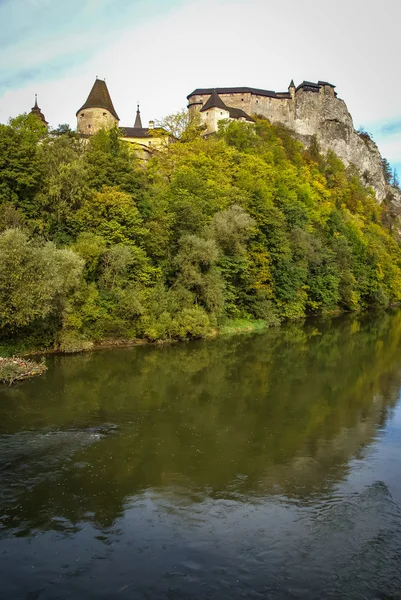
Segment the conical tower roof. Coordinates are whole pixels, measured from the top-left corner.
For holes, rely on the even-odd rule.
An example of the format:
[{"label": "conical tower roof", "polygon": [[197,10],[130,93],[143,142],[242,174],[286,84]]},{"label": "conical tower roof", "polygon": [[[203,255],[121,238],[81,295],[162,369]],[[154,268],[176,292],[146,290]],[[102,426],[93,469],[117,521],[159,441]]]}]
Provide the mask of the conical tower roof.
[{"label": "conical tower roof", "polygon": [[76,116],[81,111],[88,108],[102,108],[106,109],[118,120],[120,120],[114,108],[105,80],[96,79],[87,99],[83,106],[77,111]]},{"label": "conical tower roof", "polygon": [[134,125],[134,128],[142,128],[142,123],[140,113],[139,105],[138,103],[137,108],[136,117]]},{"label": "conical tower roof", "polygon": [[48,123],[45,118],[45,117],[38,106],[37,101],[37,94],[35,94],[35,104],[32,108],[30,112],[30,114],[34,114],[36,116],[46,125],[48,125]]},{"label": "conical tower roof", "polygon": [[290,83],[289,88],[294,87],[295,88],[294,80],[292,79]]},{"label": "conical tower roof", "polygon": [[227,106],[225,105],[223,101],[217,93],[215,89],[214,88],[211,95],[209,98],[203,107],[202,107],[200,112],[202,112],[212,108],[220,108],[224,110],[228,110]]}]

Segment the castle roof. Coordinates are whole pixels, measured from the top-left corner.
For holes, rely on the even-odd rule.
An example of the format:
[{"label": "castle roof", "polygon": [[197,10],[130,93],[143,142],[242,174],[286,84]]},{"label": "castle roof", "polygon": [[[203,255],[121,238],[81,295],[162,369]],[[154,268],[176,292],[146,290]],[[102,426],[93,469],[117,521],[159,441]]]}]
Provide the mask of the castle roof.
[{"label": "castle roof", "polygon": [[224,94],[247,93],[276,98],[277,96],[276,92],[273,91],[247,87],[230,87],[226,88],[201,88],[194,90],[191,94],[187,96],[187,99],[195,95],[203,95],[212,94],[214,90],[218,94]]},{"label": "castle roof", "polygon": [[136,127],[122,127],[121,130],[123,134],[124,137],[141,138],[143,138],[148,137],[149,133],[149,128],[138,127],[134,126]]},{"label": "castle roof", "polygon": [[214,88],[211,95],[208,99],[203,107],[201,108],[200,112],[203,112],[213,108],[219,108],[228,112],[229,113],[229,117],[235,119],[244,118],[249,121],[254,121],[246,112],[241,109],[232,107],[226,105],[220,97]]},{"label": "castle roof", "polygon": [[76,116],[81,111],[88,108],[102,108],[107,110],[118,120],[120,120],[114,108],[107,86],[105,81],[96,78],[95,82],[84,105],[77,111]]},{"label": "castle roof", "polygon": [[[291,98],[290,94],[287,92],[278,92],[248,87],[228,87],[226,88],[197,88],[192,93],[187,96],[188,101],[192,96],[199,95],[206,95],[216,93],[217,95],[222,94],[241,94],[249,93],[255,95],[263,96],[273,98]],[[334,85],[324,81],[314,82],[304,81],[295,89],[298,90],[305,87],[311,88],[317,91],[323,86],[329,86],[335,89]],[[292,79],[289,87],[295,86],[294,82]]]},{"label": "castle roof", "polygon": [[292,79],[290,83],[289,88],[294,87],[295,87],[294,80]]},{"label": "castle roof", "polygon": [[298,85],[296,89],[300,89],[304,87],[313,88],[317,90],[318,91],[320,87],[318,83],[307,81],[304,80],[301,84]]},{"label": "castle roof", "polygon": [[323,81],[318,81],[318,83],[308,81],[304,81],[296,88],[297,90],[305,87],[310,88],[311,88],[317,91],[323,86],[328,86],[333,88],[337,87],[336,86],[330,83]]},{"label": "castle roof", "polygon": [[48,123],[45,118],[45,117],[38,106],[37,101],[37,94],[35,94],[35,104],[32,108],[30,112],[30,114],[34,114],[36,116],[46,125],[48,125]]},{"label": "castle roof", "polygon": [[201,109],[200,112],[202,112],[215,107],[215,108],[219,108],[227,111],[228,109],[227,107],[220,97],[217,93],[215,89],[214,88],[209,98],[205,104]]},{"label": "castle roof", "polygon": [[226,108],[229,112],[230,119],[231,118],[237,119],[241,118],[245,118],[249,121],[254,122],[254,118],[253,120],[246,112],[241,109],[230,107],[227,106]]},{"label": "castle roof", "polygon": [[142,125],[140,113],[139,107],[139,103],[137,106],[137,108],[136,117],[134,125],[134,128],[141,128],[142,130]]}]

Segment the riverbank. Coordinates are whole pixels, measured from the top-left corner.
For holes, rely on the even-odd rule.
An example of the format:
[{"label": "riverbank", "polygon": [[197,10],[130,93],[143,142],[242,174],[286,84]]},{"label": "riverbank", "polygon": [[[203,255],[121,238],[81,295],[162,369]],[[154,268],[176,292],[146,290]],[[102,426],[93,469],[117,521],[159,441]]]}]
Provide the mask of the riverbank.
[{"label": "riverbank", "polygon": [[[68,346],[69,349],[36,347],[25,346],[21,343],[0,345],[0,352],[9,359],[15,355],[26,356],[61,354],[74,354],[91,351],[124,347],[130,347],[146,345],[155,345],[174,344],[183,340],[171,338],[156,341],[142,338],[108,338],[101,340],[92,342],[88,341],[81,345],[77,344]],[[220,336],[243,334],[264,330],[272,325],[263,320],[254,320],[236,319],[230,321],[218,328],[211,329],[205,337],[199,339],[208,339]],[[184,341],[190,341],[196,338],[189,338]]]},{"label": "riverbank", "polygon": [[43,359],[40,363],[34,361],[16,357],[8,358],[0,357],[0,383],[11,385],[18,382],[44,373],[47,369]]}]

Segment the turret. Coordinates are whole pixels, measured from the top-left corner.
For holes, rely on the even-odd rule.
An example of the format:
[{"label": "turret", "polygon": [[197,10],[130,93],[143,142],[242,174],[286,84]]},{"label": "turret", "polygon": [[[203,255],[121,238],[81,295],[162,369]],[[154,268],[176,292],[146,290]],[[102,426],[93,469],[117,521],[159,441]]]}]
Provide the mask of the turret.
[{"label": "turret", "polygon": [[35,104],[32,108],[30,112],[30,114],[33,114],[43,122],[43,124],[47,126],[49,124],[48,123],[45,118],[45,117],[38,106],[37,101],[37,94],[35,94]]},{"label": "turret", "polygon": [[318,81],[318,85],[320,86],[320,92],[324,95],[334,97],[336,96],[335,89],[336,86],[328,82],[324,81]]},{"label": "turret", "polygon": [[105,81],[96,78],[95,82],[84,105],[76,112],[77,120],[77,129],[80,134],[91,135],[104,128],[109,129],[119,124],[119,118],[115,110]]},{"label": "turret", "polygon": [[142,128],[142,123],[140,113],[139,102],[137,105],[136,120],[135,118],[134,128]]},{"label": "turret", "polygon": [[296,89],[295,87],[294,80],[292,79],[288,88],[288,92],[290,93],[292,99],[296,98],[295,97],[295,93]]}]

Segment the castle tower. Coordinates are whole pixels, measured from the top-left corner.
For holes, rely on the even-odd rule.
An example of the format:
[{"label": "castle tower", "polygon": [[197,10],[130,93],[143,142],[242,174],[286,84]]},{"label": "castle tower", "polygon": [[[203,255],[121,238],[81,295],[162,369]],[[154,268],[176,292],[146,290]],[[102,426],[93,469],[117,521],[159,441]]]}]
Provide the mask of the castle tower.
[{"label": "castle tower", "polygon": [[295,87],[294,80],[292,79],[288,88],[288,90],[290,94],[292,99],[296,98],[295,97],[295,93],[296,89]]},{"label": "castle tower", "polygon": [[91,135],[104,128],[109,129],[119,124],[119,118],[115,110],[105,81],[96,78],[95,82],[84,105],[76,112],[77,120],[77,131],[81,134]]},{"label": "castle tower", "polygon": [[48,123],[45,118],[45,117],[38,106],[37,101],[37,94],[35,94],[35,104],[32,108],[30,112],[30,114],[33,114],[43,122],[43,124],[47,126],[49,124]]},{"label": "castle tower", "polygon": [[137,105],[136,120],[135,118],[134,128],[141,128],[142,130],[142,123],[140,114],[139,103]]}]

